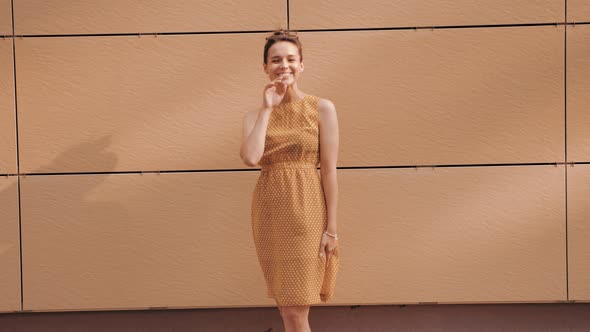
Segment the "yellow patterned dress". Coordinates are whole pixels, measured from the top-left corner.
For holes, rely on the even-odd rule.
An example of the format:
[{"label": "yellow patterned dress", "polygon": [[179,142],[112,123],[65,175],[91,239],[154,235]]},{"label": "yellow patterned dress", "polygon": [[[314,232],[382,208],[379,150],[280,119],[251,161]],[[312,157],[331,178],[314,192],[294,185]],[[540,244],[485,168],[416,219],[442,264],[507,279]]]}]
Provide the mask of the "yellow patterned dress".
[{"label": "yellow patterned dress", "polygon": [[274,298],[279,306],[309,305],[332,300],[339,263],[339,247],[335,250],[331,258],[319,257],[321,240],[327,225],[327,212],[323,188],[317,168],[319,161],[318,97],[308,95],[301,99],[275,106],[271,113],[266,134],[264,154],[260,162],[261,171],[252,196],[251,220],[254,242],[259,262],[262,269],[267,288],[267,297]]}]

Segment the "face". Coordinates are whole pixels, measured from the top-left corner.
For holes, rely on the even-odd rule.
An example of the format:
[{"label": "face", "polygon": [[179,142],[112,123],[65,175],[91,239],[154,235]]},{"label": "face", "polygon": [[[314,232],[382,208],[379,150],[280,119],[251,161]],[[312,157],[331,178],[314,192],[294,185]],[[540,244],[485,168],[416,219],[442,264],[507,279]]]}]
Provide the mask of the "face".
[{"label": "face", "polygon": [[267,64],[264,64],[264,69],[271,81],[283,74],[285,75],[283,81],[289,85],[290,85],[297,81],[304,67],[303,63],[300,59],[298,48],[295,44],[287,41],[281,41],[272,45],[268,52]]}]

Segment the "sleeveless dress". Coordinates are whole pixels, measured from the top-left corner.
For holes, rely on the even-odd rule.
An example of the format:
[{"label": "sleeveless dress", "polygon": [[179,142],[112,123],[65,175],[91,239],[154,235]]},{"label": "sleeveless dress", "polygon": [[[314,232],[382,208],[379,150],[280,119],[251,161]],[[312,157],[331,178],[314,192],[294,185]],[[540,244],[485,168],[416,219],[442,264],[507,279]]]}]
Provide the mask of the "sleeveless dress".
[{"label": "sleeveless dress", "polygon": [[273,107],[268,124],[263,156],[260,161],[261,171],[252,196],[251,213],[251,223],[255,247],[267,288],[267,297],[274,298],[279,306],[308,305],[332,300],[339,263],[339,246],[328,261],[326,255],[319,257],[322,235],[327,226],[327,214],[325,198],[320,176],[317,169],[319,161],[319,146],[318,105],[319,97],[308,95],[303,98]]}]

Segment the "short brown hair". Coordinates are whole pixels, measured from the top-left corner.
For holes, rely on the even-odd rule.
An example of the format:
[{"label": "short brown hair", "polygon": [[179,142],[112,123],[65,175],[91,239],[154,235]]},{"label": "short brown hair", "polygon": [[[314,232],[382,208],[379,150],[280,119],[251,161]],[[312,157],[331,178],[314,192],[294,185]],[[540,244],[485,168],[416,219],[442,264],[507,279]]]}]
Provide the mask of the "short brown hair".
[{"label": "short brown hair", "polygon": [[263,55],[264,59],[264,64],[268,64],[267,63],[268,52],[271,46],[277,42],[282,41],[287,41],[292,43],[298,47],[301,62],[303,60],[302,51],[302,46],[297,35],[296,31],[280,29],[275,31],[268,37],[266,37],[266,43],[264,47],[264,51]]}]

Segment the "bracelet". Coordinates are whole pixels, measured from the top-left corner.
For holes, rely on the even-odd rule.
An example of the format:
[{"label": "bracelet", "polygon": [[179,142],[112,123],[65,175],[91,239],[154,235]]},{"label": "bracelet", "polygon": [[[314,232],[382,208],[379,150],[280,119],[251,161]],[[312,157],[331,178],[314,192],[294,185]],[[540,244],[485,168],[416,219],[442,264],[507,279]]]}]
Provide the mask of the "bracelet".
[{"label": "bracelet", "polygon": [[338,239],[338,238],[337,234],[331,234],[326,231],[324,231],[324,235],[325,234],[336,239],[337,241]]}]

